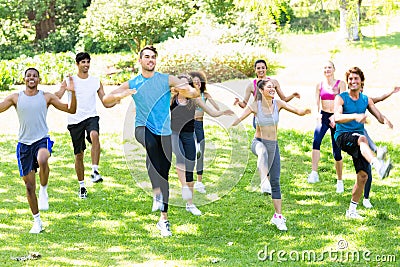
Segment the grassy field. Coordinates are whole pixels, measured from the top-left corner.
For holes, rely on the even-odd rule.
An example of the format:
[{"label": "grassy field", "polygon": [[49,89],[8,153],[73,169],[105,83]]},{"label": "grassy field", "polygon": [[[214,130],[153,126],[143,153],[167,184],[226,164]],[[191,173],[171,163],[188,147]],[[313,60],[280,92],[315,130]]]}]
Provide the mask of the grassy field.
[{"label": "grassy field", "polygon": [[[45,231],[38,235],[28,234],[32,221],[25,196],[25,188],[22,181],[18,176],[14,152],[15,136],[0,136],[0,148],[2,156],[0,187],[1,206],[0,211],[0,266],[236,266],[277,265],[283,260],[285,266],[325,265],[339,266],[395,266],[400,259],[398,254],[400,241],[399,173],[396,168],[389,178],[384,180],[374,179],[371,200],[375,207],[371,211],[360,207],[359,212],[366,218],[363,222],[345,219],[344,212],[348,208],[354,176],[350,158],[345,156],[345,194],[335,194],[335,177],[332,157],[329,150],[329,139],[325,138],[322,146],[320,183],[311,185],[306,182],[306,175],[311,167],[310,154],[312,135],[290,130],[281,130],[280,139],[282,166],[281,180],[283,199],[283,213],[287,219],[288,232],[282,233],[269,223],[273,210],[270,197],[255,191],[252,185],[257,183],[256,158],[249,153],[244,140],[250,141],[253,132],[251,128],[231,130],[228,135],[235,138],[227,143],[218,126],[206,127],[209,145],[206,151],[208,155],[205,182],[209,185],[208,202],[198,198],[203,215],[197,218],[186,211],[173,195],[170,213],[173,235],[169,238],[161,238],[155,224],[158,219],[158,213],[150,213],[152,198],[138,181],[148,179],[145,171],[134,171],[125,165],[131,161],[122,152],[123,143],[119,135],[103,134],[102,162],[101,167],[105,180],[102,184],[88,184],[89,197],[84,201],[77,197],[78,186],[73,168],[72,149],[68,134],[52,134],[56,142],[51,162],[51,175],[49,185],[50,209],[41,213]],[[12,258],[28,255],[32,252],[39,252],[42,258],[21,263]],[[399,163],[400,147],[387,143],[392,159]],[[235,160],[241,160],[243,166],[237,166],[237,171],[222,175]],[[245,146],[240,153],[228,153],[237,144],[238,136],[242,137],[239,143]],[[178,186],[175,172],[171,169],[172,192]],[[220,188],[225,190],[225,194],[213,199]],[[311,255],[309,260],[301,258],[304,253]],[[376,257],[384,260],[392,262],[378,262]],[[88,156],[85,165],[90,166]],[[232,184],[230,189],[225,184]],[[225,150],[220,149],[223,144]]]},{"label": "grassy field", "polygon": [[[282,233],[269,223],[273,210],[270,197],[257,192],[258,177],[255,157],[248,149],[254,132],[248,124],[230,131],[209,123],[206,127],[207,140],[205,181],[208,191],[207,195],[195,195],[195,202],[203,212],[203,216],[197,217],[185,212],[175,171],[171,167],[171,206],[169,214],[174,236],[162,239],[155,225],[158,219],[158,213],[151,213],[152,198],[149,192],[149,182],[143,163],[143,150],[126,136],[126,132],[132,133],[124,120],[131,115],[128,102],[109,110],[99,107],[102,150],[100,169],[105,179],[102,184],[93,184],[87,179],[89,198],[81,201],[77,195],[78,185],[73,166],[73,158],[69,135],[65,133],[66,115],[51,110],[48,120],[52,135],[56,142],[50,165],[51,170],[49,186],[50,210],[40,213],[46,230],[40,235],[28,234],[33,220],[26,200],[24,183],[19,177],[15,155],[17,118],[13,109],[2,114],[4,125],[0,130],[0,151],[2,156],[0,174],[0,266],[279,266],[400,266],[400,205],[399,189],[400,135],[397,129],[400,124],[397,108],[399,95],[395,95],[378,106],[393,122],[395,129],[389,130],[373,121],[367,127],[371,136],[379,144],[388,146],[390,155],[395,165],[389,178],[380,181],[375,174],[370,198],[374,208],[370,210],[359,207],[360,214],[366,217],[364,221],[347,220],[343,214],[348,207],[355,176],[350,157],[344,156],[344,194],[335,194],[335,174],[328,135],[323,139],[320,167],[320,183],[313,185],[307,183],[306,178],[311,166],[312,132],[315,126],[315,119],[308,115],[300,119],[285,112],[281,113],[279,141],[282,161],[281,184],[283,203],[283,213],[287,219],[288,232]],[[290,103],[297,106],[313,106],[315,84],[322,78],[321,64],[327,58],[334,59],[337,78],[343,78],[344,70],[354,65],[361,67],[367,75],[366,86],[373,95],[378,95],[399,84],[398,77],[400,50],[399,18],[395,17],[389,24],[382,20],[382,24],[362,29],[367,38],[360,44],[345,45],[337,41],[335,33],[308,35],[289,35],[283,37],[284,45],[278,60],[286,67],[275,74],[285,92],[298,90],[303,97]],[[230,107],[235,96],[242,95],[247,81],[225,84],[229,91],[210,86],[210,92],[220,103]],[[40,259],[18,262],[13,258],[25,256],[32,252],[40,252]],[[87,177],[90,171],[90,159],[88,151],[85,159]],[[237,115],[242,110],[233,108]],[[8,93],[2,92],[1,99]]]}]

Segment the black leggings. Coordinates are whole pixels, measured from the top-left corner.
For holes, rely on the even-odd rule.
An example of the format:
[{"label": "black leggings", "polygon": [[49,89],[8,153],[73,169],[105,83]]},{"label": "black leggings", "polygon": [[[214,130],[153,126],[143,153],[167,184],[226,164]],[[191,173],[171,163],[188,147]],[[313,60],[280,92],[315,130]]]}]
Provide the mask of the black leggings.
[{"label": "black leggings", "polygon": [[149,177],[151,181],[153,189],[160,188],[163,195],[164,208],[161,212],[168,212],[169,190],[169,184],[168,179],[169,171],[171,166],[172,150],[171,139],[171,135],[162,136],[154,134],[150,130],[143,126],[135,127],[135,137],[137,141],[145,147],[146,151],[146,165]]}]

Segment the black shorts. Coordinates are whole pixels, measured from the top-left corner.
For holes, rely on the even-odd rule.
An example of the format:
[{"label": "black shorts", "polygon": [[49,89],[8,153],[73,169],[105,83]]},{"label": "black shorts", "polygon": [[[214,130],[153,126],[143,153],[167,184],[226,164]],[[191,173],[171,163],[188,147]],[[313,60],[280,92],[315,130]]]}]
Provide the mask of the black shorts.
[{"label": "black shorts", "polygon": [[44,148],[48,150],[51,155],[54,142],[48,137],[45,137],[29,145],[18,142],[16,150],[16,154],[18,162],[18,166],[21,177],[28,175],[33,169],[36,173],[39,166],[37,159],[39,149]]},{"label": "black shorts", "polygon": [[357,133],[347,132],[348,133],[343,133],[337,137],[336,142],[337,146],[342,150],[346,152],[351,156],[352,156],[354,167],[357,173],[360,171],[368,172],[369,167],[370,163],[362,156],[361,152],[360,147],[358,144],[358,140],[361,135],[362,134]]},{"label": "black shorts", "polygon": [[77,124],[71,124],[67,126],[68,131],[69,130],[73,145],[74,149],[74,154],[76,155],[82,152],[86,149],[85,136],[85,131],[86,133],[86,139],[87,139],[89,143],[91,143],[90,134],[91,131],[95,131],[99,133],[99,116],[94,116],[96,117],[92,117],[88,118],[81,122]]}]

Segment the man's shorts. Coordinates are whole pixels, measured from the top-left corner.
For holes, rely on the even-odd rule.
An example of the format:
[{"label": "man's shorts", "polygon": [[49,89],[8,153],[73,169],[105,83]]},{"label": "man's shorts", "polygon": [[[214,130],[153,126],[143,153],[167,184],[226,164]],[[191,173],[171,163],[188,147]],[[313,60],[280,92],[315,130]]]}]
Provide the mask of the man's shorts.
[{"label": "man's shorts", "polygon": [[92,117],[88,118],[77,124],[71,124],[67,126],[68,131],[69,130],[73,145],[74,149],[74,154],[76,155],[82,152],[86,149],[85,136],[85,131],[86,133],[86,139],[87,139],[89,143],[91,143],[90,134],[91,131],[97,131],[99,134],[99,116],[94,116],[96,117]]},{"label": "man's shorts", "polygon": [[358,133],[346,132],[347,133],[343,133],[337,137],[336,142],[337,146],[342,150],[346,152],[351,156],[352,156],[353,161],[356,172],[357,173],[360,171],[368,172],[369,166],[370,165],[368,161],[362,156],[361,152],[360,147],[358,144],[358,139],[362,135]]},{"label": "man's shorts", "polygon": [[51,155],[54,142],[48,137],[46,137],[37,141],[30,145],[28,145],[18,142],[16,150],[16,154],[18,162],[18,166],[21,177],[29,174],[33,169],[36,173],[39,166],[37,159],[39,149],[44,148],[48,150]]}]

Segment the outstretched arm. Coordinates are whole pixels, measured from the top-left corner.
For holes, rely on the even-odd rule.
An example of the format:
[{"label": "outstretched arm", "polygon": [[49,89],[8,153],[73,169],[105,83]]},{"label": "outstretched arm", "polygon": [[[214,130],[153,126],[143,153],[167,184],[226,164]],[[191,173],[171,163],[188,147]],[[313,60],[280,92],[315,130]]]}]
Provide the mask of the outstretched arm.
[{"label": "outstretched arm", "polygon": [[246,107],[241,116],[234,121],[231,126],[235,126],[237,125],[251,114],[254,113],[256,113],[257,105],[255,100],[252,104]]},{"label": "outstretched arm", "polygon": [[102,83],[100,81],[100,86],[97,92],[98,96],[102,103],[104,107],[109,108],[110,108],[116,105],[118,103],[114,103],[108,104],[104,103],[103,99],[105,95],[105,94]]},{"label": "outstretched arm", "polygon": [[180,79],[175,76],[171,75],[169,75],[169,85],[171,88],[173,87],[175,91],[179,93],[181,95],[187,98],[195,98],[199,96],[199,92],[194,88],[187,83],[187,81],[183,80]]},{"label": "outstretched arm", "polygon": [[312,113],[310,108],[302,109],[297,108],[288,104],[287,102],[283,101],[276,100],[279,108],[280,109],[282,108],[292,113],[296,114],[300,116],[304,116],[304,115]]},{"label": "outstretched arm", "polygon": [[135,89],[131,89],[129,88],[129,84],[128,82],[124,82],[122,85],[108,94],[105,94],[102,99],[102,102],[104,106],[112,106],[119,103],[121,99],[126,98],[124,97],[130,96],[136,93],[138,91]]},{"label": "outstretched arm", "polygon": [[18,100],[18,95],[17,93],[13,93],[5,98],[4,101],[0,102],[0,112],[3,112],[10,108],[12,106],[16,106],[16,104]]},{"label": "outstretched arm", "polygon": [[224,115],[233,115],[234,113],[230,109],[224,110],[214,110],[207,106],[200,98],[196,98],[196,104],[200,107],[208,114],[213,117],[218,117]]},{"label": "outstretched arm", "polygon": [[391,92],[387,93],[386,93],[378,97],[371,97],[372,100],[374,104],[384,100],[391,96],[394,93],[396,93],[400,91],[400,87],[394,87],[394,88]]},{"label": "outstretched arm", "polygon": [[218,105],[214,100],[209,93],[206,93],[206,97],[215,109],[219,111],[220,109]]},{"label": "outstretched arm", "polygon": [[251,83],[247,85],[245,92],[245,95],[242,102],[241,100],[240,102],[239,98],[235,98],[235,100],[234,105],[238,104],[240,108],[245,108],[247,105],[251,95],[253,92],[253,90],[257,90],[254,87],[253,83]]},{"label": "outstretched arm", "polygon": [[296,92],[292,94],[289,96],[285,96],[281,89],[279,82],[275,79],[271,79],[271,80],[275,85],[276,87],[276,91],[281,100],[288,102],[294,98],[294,97],[299,98],[300,98],[300,94]]},{"label": "outstretched arm", "polygon": [[393,126],[391,122],[377,109],[372,99],[370,98],[369,97],[368,105],[368,109],[373,116],[377,118],[376,119],[382,124],[385,124],[389,126],[389,128],[393,128]]}]

